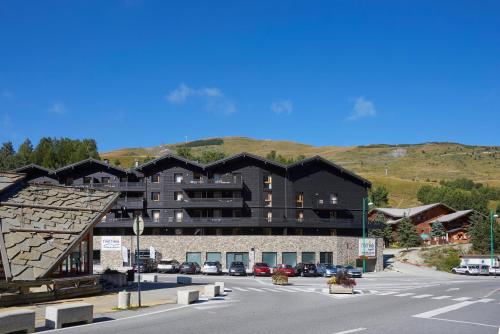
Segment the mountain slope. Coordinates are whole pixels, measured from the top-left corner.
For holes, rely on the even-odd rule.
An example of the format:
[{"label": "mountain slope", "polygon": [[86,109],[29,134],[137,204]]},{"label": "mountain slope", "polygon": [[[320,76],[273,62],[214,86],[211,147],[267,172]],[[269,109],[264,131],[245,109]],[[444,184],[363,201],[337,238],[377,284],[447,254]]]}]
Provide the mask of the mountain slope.
[{"label": "mountain slope", "polygon": [[[315,146],[288,141],[261,140],[242,137],[223,137],[187,142],[195,154],[203,150],[219,150],[229,155],[245,151],[264,156],[274,149],[279,154],[290,157],[320,155],[370,180],[376,185],[385,185],[390,192],[390,205],[395,206],[402,206],[418,204],[416,193],[419,187],[424,184],[434,184],[443,179],[452,179],[460,177],[465,177],[494,186],[500,186],[500,146],[473,146],[454,143],[430,143],[418,144],[354,146],[350,147],[328,146]],[[101,158],[107,158],[113,163],[118,159],[123,167],[131,167],[135,159],[142,161],[146,158],[159,156],[170,151],[175,152],[176,148],[185,143],[177,143],[145,148],[127,148],[101,153]]]}]

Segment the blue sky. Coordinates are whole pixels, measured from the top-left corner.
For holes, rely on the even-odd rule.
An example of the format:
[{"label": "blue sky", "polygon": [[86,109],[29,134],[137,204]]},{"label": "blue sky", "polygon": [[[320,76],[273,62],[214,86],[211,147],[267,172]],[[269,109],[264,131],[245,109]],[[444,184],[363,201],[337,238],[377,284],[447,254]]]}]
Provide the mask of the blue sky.
[{"label": "blue sky", "polygon": [[351,145],[377,143],[413,143],[429,141],[453,141],[471,144],[500,145],[500,3],[496,1],[282,1],[171,1],[16,1],[2,0],[0,7],[0,141],[11,140],[17,145],[27,137],[36,143],[41,136],[95,138],[102,151],[123,147],[148,146],[210,137],[234,135],[268,139],[286,139],[318,145]]}]

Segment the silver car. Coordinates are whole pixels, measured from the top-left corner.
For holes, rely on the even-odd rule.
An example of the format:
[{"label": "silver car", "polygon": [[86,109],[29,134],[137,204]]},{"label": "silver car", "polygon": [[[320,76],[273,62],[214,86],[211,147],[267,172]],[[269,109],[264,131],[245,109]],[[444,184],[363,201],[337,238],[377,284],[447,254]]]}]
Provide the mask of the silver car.
[{"label": "silver car", "polygon": [[180,267],[180,263],[176,260],[162,260],[158,263],[157,267],[157,271],[160,273],[165,272],[163,273],[169,272],[171,273],[178,272]]},{"label": "silver car", "polygon": [[362,276],[362,270],[358,268],[354,267],[350,265],[349,265],[344,268],[346,270],[349,277],[356,277],[361,278]]},{"label": "silver car", "polygon": [[228,273],[231,276],[235,275],[239,275],[246,276],[246,270],[245,266],[243,262],[232,262],[229,268]]},{"label": "silver car", "polygon": [[217,275],[222,273],[222,266],[219,261],[208,261],[206,262],[205,262],[202,268],[202,273],[205,275],[211,274],[215,274]]},{"label": "silver car", "polygon": [[318,265],[317,266],[317,274],[324,277],[329,277],[334,276],[337,272],[337,267],[329,264],[320,264]]}]

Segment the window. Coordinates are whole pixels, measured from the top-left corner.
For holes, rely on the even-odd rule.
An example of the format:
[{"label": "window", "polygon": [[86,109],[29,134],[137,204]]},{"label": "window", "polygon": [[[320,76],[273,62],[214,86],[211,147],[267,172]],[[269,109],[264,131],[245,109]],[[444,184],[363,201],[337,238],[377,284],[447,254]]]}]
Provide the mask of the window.
[{"label": "window", "polygon": [[105,184],[109,184],[110,182],[110,177],[102,177],[101,180],[102,183]]},{"label": "window", "polygon": [[174,211],[175,217],[175,221],[178,222],[182,222],[183,220],[183,211],[181,210],[176,210]]},{"label": "window", "polygon": [[276,267],[277,263],[277,253],[275,252],[263,252],[262,255],[262,262],[268,263],[267,264],[271,267]]},{"label": "window", "polygon": [[337,194],[330,194],[330,204],[338,204],[338,198]]},{"label": "window", "polygon": [[91,182],[91,177],[84,177],[83,179],[83,183],[86,184],[90,184]]},{"label": "window", "polygon": [[296,213],[296,218],[297,222],[303,222],[304,218],[304,211],[302,210],[297,210]]},{"label": "window", "polygon": [[158,223],[160,220],[160,210],[152,210],[152,216],[153,222]]},{"label": "window", "polygon": [[[128,248],[126,251],[127,253],[127,257],[126,259],[127,261],[122,262],[122,266],[125,267],[131,266],[130,265],[130,261],[129,263],[130,259],[131,252]],[[123,252],[123,248],[122,246],[122,250]]]},{"label": "window", "polygon": [[333,264],[333,252],[320,252],[320,263],[325,264]]},{"label": "window", "polygon": [[302,263],[315,263],[316,259],[315,258],[315,252],[302,252]]},{"label": "window", "polygon": [[297,265],[297,256],[296,252],[283,252],[282,255],[282,263],[286,265],[290,265],[294,267]]},{"label": "window", "polygon": [[107,216],[108,215],[104,215],[101,220],[101,222],[106,222]]},{"label": "window", "polygon": [[304,205],[304,196],[303,192],[299,192],[297,193],[296,194],[296,207],[303,207]]},{"label": "window", "polygon": [[263,181],[264,189],[272,189],[272,176],[269,174],[265,174],[263,178]]},{"label": "window", "polygon": [[101,263],[101,251],[99,250],[93,250],[93,264],[96,265],[100,265]]},{"label": "window", "polygon": [[183,174],[181,173],[174,173],[174,182],[177,183],[182,183],[183,181]]},{"label": "window", "polygon": [[219,252],[207,252],[206,255],[206,261],[213,262],[217,262],[215,261],[221,262],[221,253]]},{"label": "window", "polygon": [[272,193],[266,193],[265,198],[265,206],[267,207],[271,207],[272,205]]},{"label": "window", "polygon": [[193,173],[193,183],[201,183],[202,181],[202,175],[198,173]]},{"label": "window", "polygon": [[243,262],[246,268],[248,269],[249,261],[249,253],[247,252],[237,252],[239,253],[233,252],[227,252],[226,255],[226,269],[227,267],[228,269],[232,262]]},{"label": "window", "polygon": [[273,212],[269,211],[267,213],[267,222],[272,222],[272,213]]},{"label": "window", "polygon": [[180,191],[175,191],[174,194],[174,200],[177,201],[183,201],[183,193]]},{"label": "window", "polygon": [[160,201],[160,193],[158,192],[152,192],[151,195],[151,200],[154,201]]},{"label": "window", "polygon": [[153,175],[152,178],[152,183],[160,183],[160,175],[161,174],[157,173]]},{"label": "window", "polygon": [[202,264],[201,259],[201,252],[187,252],[186,255],[186,262],[195,262],[199,264],[199,265]]}]

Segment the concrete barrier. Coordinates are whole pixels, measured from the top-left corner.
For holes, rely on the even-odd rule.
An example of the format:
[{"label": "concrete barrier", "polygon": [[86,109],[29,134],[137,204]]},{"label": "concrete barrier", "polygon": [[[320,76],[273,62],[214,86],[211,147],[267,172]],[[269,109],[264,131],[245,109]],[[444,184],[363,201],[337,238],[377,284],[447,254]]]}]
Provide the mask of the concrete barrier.
[{"label": "concrete barrier", "polygon": [[141,274],[141,282],[157,282],[158,280],[158,276],[155,274]]},{"label": "concrete barrier", "polygon": [[215,297],[219,295],[220,293],[220,287],[217,285],[206,285],[204,289],[204,295],[208,297]]},{"label": "concrete barrier", "polygon": [[27,333],[33,333],[35,330],[35,311],[24,309],[9,311],[0,313],[0,334],[23,331]]},{"label": "concrete barrier", "polygon": [[47,306],[45,313],[45,323],[46,327],[54,329],[55,328],[62,328],[63,325],[68,324],[80,322],[88,323],[92,323],[93,319],[93,305],[85,303],[76,303],[72,304],[65,304],[54,306]]},{"label": "concrete barrier", "polygon": [[187,305],[199,299],[199,291],[197,290],[179,290],[177,293],[177,303],[183,305]]},{"label": "concrete barrier", "polygon": [[177,284],[192,284],[192,279],[191,277],[183,276],[177,276]]},{"label": "concrete barrier", "polygon": [[131,297],[131,293],[126,291],[122,291],[118,293],[118,308],[121,309],[129,309],[131,305],[131,301],[130,303]]},{"label": "concrete barrier", "polygon": [[221,294],[225,292],[225,283],[223,282],[215,282],[215,285],[218,286],[219,286],[220,292]]}]

